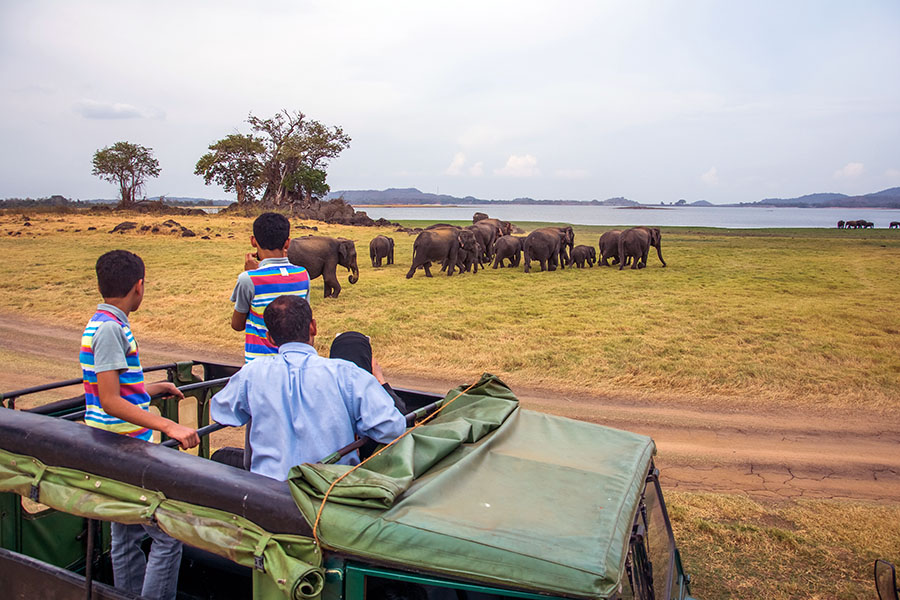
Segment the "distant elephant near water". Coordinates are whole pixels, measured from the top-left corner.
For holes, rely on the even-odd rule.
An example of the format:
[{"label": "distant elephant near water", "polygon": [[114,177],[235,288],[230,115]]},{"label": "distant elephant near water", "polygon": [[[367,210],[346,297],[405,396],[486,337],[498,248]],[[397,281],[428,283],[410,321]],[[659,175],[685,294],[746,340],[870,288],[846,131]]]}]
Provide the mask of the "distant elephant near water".
[{"label": "distant elephant near water", "polygon": [[889,229],[900,229],[900,222],[894,221],[895,222],[890,222],[889,227]]},{"label": "distant elephant near water", "polygon": [[845,226],[845,221],[843,220],[839,220],[837,223],[837,228],[839,229],[843,229]]},{"label": "distant elephant near water", "polygon": [[330,297],[337,298],[341,290],[341,286],[337,279],[336,268],[339,265],[348,269],[351,273],[348,280],[352,285],[358,281],[359,275],[355,245],[353,241],[345,238],[333,238],[321,236],[304,236],[292,239],[288,249],[288,259],[292,264],[305,267],[311,280],[323,275],[324,287],[324,297]]},{"label": "distant elephant near water", "polygon": [[390,265],[394,264],[394,239],[383,235],[378,235],[370,241],[370,256],[373,267],[381,267],[382,260],[386,258],[386,264]]},{"label": "distant elephant near water", "polygon": [[645,268],[647,264],[648,253],[651,246],[655,247],[662,266],[666,268],[666,264],[661,255],[661,232],[659,228],[635,227],[622,232],[619,239],[619,270],[624,269],[627,258],[631,258],[632,262],[631,269]]}]

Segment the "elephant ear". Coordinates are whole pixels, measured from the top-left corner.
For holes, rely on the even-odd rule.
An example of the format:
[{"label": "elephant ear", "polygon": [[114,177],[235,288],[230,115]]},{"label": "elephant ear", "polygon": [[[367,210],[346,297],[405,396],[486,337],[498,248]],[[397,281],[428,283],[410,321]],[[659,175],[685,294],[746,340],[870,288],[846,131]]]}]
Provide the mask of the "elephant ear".
[{"label": "elephant ear", "polygon": [[342,238],[338,247],[338,252],[339,262],[343,263],[349,261],[349,251],[351,242]]}]

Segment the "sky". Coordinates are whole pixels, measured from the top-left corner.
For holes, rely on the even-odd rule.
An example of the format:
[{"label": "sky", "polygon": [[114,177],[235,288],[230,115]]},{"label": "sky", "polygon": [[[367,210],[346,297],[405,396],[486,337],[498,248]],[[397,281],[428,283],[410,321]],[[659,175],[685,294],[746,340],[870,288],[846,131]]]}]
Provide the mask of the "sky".
[{"label": "sky", "polygon": [[720,204],[823,192],[862,194],[900,185],[900,4],[897,0],[716,2],[701,0],[502,2],[341,1],[169,2],[0,0],[0,197],[115,198],[117,187],[90,174],[93,152],[122,140],[152,148],[163,172],[145,186],[147,195],[231,198],[192,172],[209,145],[231,133],[250,133],[246,116],[270,117],[284,108],[344,129],[353,142],[327,169],[331,190],[415,187],[426,192],[492,199],[530,198],[588,200],[622,196],[645,203],[705,200]]}]

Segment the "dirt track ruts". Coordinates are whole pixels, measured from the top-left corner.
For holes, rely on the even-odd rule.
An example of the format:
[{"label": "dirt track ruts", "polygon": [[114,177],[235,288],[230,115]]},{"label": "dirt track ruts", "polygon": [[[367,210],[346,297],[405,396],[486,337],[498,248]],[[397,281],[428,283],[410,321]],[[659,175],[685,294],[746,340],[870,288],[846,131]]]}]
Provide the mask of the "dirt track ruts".
[{"label": "dirt track ruts", "polygon": [[[672,489],[748,495],[756,499],[787,500],[802,498],[854,499],[886,503],[900,502],[900,428],[895,421],[847,410],[833,411],[790,408],[752,412],[732,411],[709,402],[687,405],[670,401],[656,403],[619,398],[558,396],[550,391],[515,388],[524,407],[651,435],[658,445],[657,462],[664,487]],[[14,315],[0,313],[0,391],[10,391],[80,374],[76,360],[81,329],[46,325]],[[161,344],[144,340],[141,345],[142,361],[145,365],[199,357],[238,365],[242,358],[201,349]],[[409,375],[387,373],[394,386],[443,393],[462,382],[445,381]],[[235,432],[217,439],[219,445],[237,443],[242,436]],[[22,367],[23,365],[60,364],[54,375],[47,369]]]}]

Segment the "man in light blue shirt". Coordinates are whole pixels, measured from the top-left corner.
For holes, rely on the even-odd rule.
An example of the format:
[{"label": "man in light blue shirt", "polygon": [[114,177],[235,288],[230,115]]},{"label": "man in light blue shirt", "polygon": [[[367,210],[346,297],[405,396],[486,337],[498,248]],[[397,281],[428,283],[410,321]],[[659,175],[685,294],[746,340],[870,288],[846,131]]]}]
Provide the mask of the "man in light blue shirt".
[{"label": "man in light blue shirt", "polygon": [[[317,329],[308,302],[298,296],[282,295],[272,301],[265,310],[264,319],[270,339],[278,348],[278,354],[259,358],[245,365],[211,401],[210,415],[217,423],[233,426],[245,425],[252,417],[248,439],[252,452],[250,471],[284,481],[292,467],[305,462],[314,462],[353,442],[356,434],[386,444],[405,432],[406,419],[397,409],[392,398],[381,385],[385,382],[374,359],[372,375],[349,361],[319,357],[313,345]],[[356,464],[360,460],[355,452],[341,459],[342,464]]]}]

